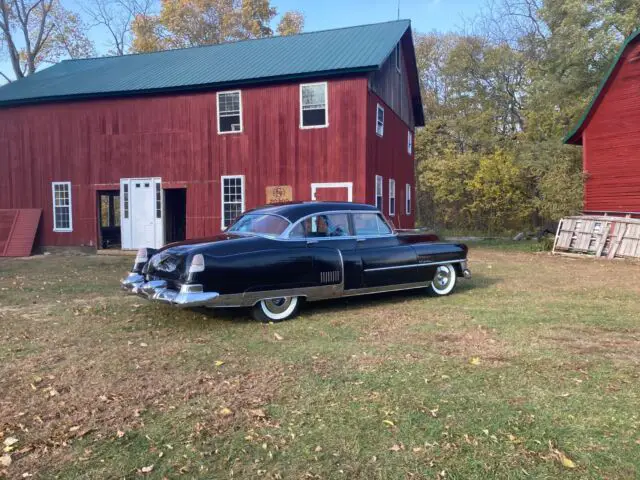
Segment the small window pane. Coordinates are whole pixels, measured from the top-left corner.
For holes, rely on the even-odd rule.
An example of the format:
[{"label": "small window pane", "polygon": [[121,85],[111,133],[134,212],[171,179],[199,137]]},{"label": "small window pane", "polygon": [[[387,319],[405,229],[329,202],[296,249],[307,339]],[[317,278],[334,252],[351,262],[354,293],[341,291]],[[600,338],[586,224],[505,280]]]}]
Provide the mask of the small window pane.
[{"label": "small window pane", "polygon": [[379,136],[383,136],[384,130],[384,108],[380,105],[378,103],[377,107],[376,124],[376,134]]},{"label": "small window pane", "polygon": [[382,176],[376,176],[376,184],[375,182],[376,194],[375,202],[377,210],[382,210],[383,206],[383,180]]},{"label": "small window pane", "polygon": [[72,231],[71,195],[71,186],[70,182],[56,182],[52,184],[53,206],[53,211],[54,231]]},{"label": "small window pane", "polygon": [[327,126],[327,91],[326,93],[327,84],[319,84],[301,85],[301,123],[303,127],[318,126]]},{"label": "small window pane", "polygon": [[219,132],[238,132],[242,131],[241,106],[241,93],[237,91],[235,92],[223,92],[218,94],[218,116]]},{"label": "small window pane", "polygon": [[244,212],[243,187],[243,177],[237,176],[239,177],[223,177],[222,182],[222,202],[223,200],[222,210],[223,218],[222,220],[224,228],[229,226]]},{"label": "small window pane", "polygon": [[306,219],[301,222],[304,230],[304,236],[308,238],[337,237],[350,236],[348,214],[320,214]]}]

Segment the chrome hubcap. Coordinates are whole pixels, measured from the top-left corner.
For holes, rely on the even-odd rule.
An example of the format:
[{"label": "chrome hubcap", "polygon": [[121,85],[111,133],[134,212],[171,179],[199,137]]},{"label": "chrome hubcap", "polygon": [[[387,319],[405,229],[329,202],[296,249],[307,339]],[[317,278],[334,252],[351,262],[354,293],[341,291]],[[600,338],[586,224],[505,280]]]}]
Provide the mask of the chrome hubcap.
[{"label": "chrome hubcap", "polygon": [[449,285],[452,280],[452,277],[450,269],[444,266],[440,266],[437,270],[435,275],[434,282],[439,290],[443,290]]},{"label": "chrome hubcap", "polygon": [[290,305],[292,301],[292,297],[283,297],[279,298],[264,300],[264,305],[266,309],[270,312],[274,314],[278,314],[282,313],[287,310]]}]

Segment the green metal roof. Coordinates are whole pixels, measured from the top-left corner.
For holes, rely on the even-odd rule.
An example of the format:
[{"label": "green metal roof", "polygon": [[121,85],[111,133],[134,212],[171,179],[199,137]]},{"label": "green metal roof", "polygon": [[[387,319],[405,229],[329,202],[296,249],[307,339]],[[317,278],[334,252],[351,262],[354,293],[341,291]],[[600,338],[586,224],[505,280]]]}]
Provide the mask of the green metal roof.
[{"label": "green metal roof", "polygon": [[640,36],[640,28],[633,33],[627,37],[617,53],[615,58],[607,72],[600,83],[596,92],[583,114],[574,128],[567,134],[563,140],[563,143],[568,144],[582,145],[582,131],[585,126],[586,121],[613,73],[624,52],[631,42]]},{"label": "green metal roof", "polygon": [[203,89],[226,86],[280,81],[293,79],[371,71],[380,68],[406,32],[412,33],[409,19],[300,34],[292,36],[282,36],[142,54],[75,60],[67,60],[0,88],[0,106],[5,106],[52,101]]}]

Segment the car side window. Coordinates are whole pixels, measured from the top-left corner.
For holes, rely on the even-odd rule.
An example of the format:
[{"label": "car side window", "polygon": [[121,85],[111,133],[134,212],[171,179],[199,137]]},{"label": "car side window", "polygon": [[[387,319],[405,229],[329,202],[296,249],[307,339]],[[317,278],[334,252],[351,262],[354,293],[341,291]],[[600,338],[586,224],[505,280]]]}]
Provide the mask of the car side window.
[{"label": "car side window", "polygon": [[353,219],[356,236],[368,236],[387,235],[392,233],[391,229],[378,213],[353,213]]},{"label": "car side window", "polygon": [[290,233],[289,238],[327,238],[349,236],[351,235],[349,225],[348,214],[342,214],[337,213],[333,214],[320,214],[306,218],[296,225]]}]

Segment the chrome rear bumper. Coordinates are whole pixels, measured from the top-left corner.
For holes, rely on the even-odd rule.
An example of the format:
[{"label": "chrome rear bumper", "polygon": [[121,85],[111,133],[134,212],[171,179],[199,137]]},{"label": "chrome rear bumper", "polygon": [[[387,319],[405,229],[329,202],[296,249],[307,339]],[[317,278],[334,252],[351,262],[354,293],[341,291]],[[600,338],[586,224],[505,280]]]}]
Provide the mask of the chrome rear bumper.
[{"label": "chrome rear bumper", "polygon": [[165,303],[184,308],[192,307],[211,306],[215,306],[216,301],[221,296],[215,292],[202,292],[202,285],[184,285],[178,290],[168,288],[167,282],[163,280],[155,280],[146,282],[143,276],[135,273],[130,273],[126,278],[121,281],[122,288],[129,293],[137,295],[145,299],[162,303]]}]

